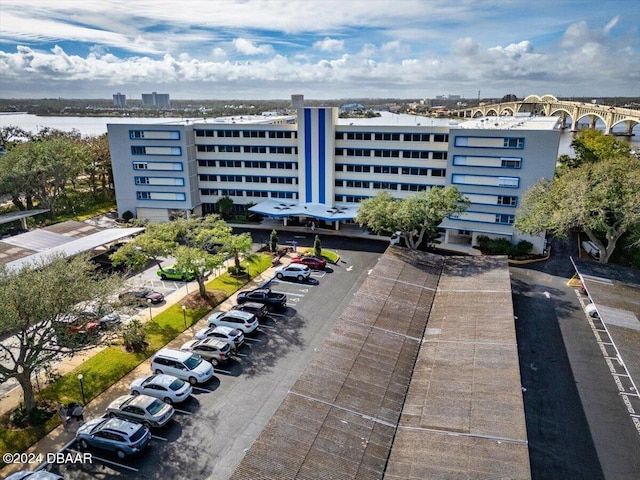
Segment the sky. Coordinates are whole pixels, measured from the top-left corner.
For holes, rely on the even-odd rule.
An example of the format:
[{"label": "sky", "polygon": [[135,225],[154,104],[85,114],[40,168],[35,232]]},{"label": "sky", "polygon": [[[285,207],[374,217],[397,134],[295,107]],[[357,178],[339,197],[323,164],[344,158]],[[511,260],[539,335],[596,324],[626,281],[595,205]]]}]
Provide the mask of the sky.
[{"label": "sky", "polygon": [[0,98],[110,98],[118,92],[139,100],[142,93],[168,93],[172,99],[284,99],[299,93],[310,99],[368,98],[433,98],[438,95],[459,95],[465,98],[499,98],[505,95],[553,94],[559,97],[640,96],[640,0],[168,0],[0,0]]}]

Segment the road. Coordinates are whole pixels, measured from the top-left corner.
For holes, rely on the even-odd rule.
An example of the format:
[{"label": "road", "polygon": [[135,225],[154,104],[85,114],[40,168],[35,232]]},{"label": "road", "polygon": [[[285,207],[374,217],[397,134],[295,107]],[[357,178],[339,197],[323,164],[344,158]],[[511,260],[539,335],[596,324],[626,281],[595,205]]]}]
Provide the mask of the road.
[{"label": "road", "polygon": [[325,248],[338,249],[341,261],[327,271],[314,273],[311,282],[302,283],[282,281],[272,281],[271,288],[288,294],[288,309],[283,315],[275,315],[262,326],[259,333],[252,335],[240,351],[240,356],[220,368],[212,381],[195,391],[191,399],[178,407],[180,411],[168,426],[155,432],[151,446],[138,456],[119,462],[113,455],[96,450],[91,451],[103,460],[95,460],[93,465],[68,465],[59,468],[65,478],[84,479],[102,478],[189,479],[197,478],[224,479],[231,475],[247,450],[275,411],[291,386],[308,363],[315,349],[323,340],[387,245],[383,242],[374,242],[363,247],[373,251],[350,250],[342,247],[363,248],[362,241],[327,236]]},{"label": "road", "polygon": [[568,256],[578,254],[571,247],[576,241],[565,243],[555,242],[552,249],[553,254],[550,261],[525,268],[511,267],[513,299],[519,352],[532,475],[533,479],[630,480],[639,478],[640,439],[630,419],[582,309],[575,289],[567,286],[567,282],[574,272]]}]

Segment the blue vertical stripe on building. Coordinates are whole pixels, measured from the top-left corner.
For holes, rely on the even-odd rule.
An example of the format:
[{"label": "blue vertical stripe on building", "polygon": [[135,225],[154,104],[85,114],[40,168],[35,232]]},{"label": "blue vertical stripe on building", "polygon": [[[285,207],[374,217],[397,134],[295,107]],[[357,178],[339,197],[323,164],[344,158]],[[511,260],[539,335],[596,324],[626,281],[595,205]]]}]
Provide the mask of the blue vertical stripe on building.
[{"label": "blue vertical stripe on building", "polygon": [[319,133],[319,182],[318,186],[319,192],[319,202],[323,204],[325,203],[325,171],[326,167],[325,150],[326,135],[325,120],[326,109],[319,109],[318,113]]},{"label": "blue vertical stripe on building", "polygon": [[305,197],[305,202],[312,202],[312,145],[311,141],[312,139],[311,110],[307,108],[304,112],[305,130],[305,188],[306,192]]}]

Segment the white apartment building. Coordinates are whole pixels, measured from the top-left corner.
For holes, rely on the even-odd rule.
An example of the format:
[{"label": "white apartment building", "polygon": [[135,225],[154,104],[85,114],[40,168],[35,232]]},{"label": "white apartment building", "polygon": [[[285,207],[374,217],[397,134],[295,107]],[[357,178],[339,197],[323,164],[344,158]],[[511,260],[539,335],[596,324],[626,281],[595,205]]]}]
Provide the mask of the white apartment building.
[{"label": "white apartment building", "polygon": [[198,215],[215,212],[217,200],[229,196],[239,210],[251,203],[251,210],[274,218],[313,220],[339,229],[340,223],[353,221],[360,200],[387,189],[397,199],[434,186],[454,185],[470,199],[471,205],[466,212],[443,222],[446,243],[474,244],[478,235],[532,241],[535,252],[545,249],[543,236],[531,238],[514,230],[512,223],[522,194],[541,177],[553,179],[560,134],[558,119],[554,117],[508,117],[475,119],[459,122],[382,112],[380,117],[339,119],[337,107],[297,108],[297,115],[228,117],[210,120],[199,119],[173,123],[143,124],[109,124],[108,129],[119,215],[129,210],[137,217],[166,222],[176,210]]}]

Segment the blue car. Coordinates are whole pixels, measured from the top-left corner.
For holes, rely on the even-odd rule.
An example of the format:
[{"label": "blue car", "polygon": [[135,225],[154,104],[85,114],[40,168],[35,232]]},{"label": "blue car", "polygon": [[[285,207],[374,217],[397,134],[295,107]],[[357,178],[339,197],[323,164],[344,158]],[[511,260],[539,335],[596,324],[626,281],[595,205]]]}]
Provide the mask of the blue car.
[{"label": "blue car", "polygon": [[81,449],[86,449],[90,446],[115,452],[117,456],[121,459],[139,452],[148,444],[151,439],[151,434],[149,428],[143,425],[122,419],[116,418],[99,418],[87,422],[80,427],[76,434],[76,439],[78,444]]}]

